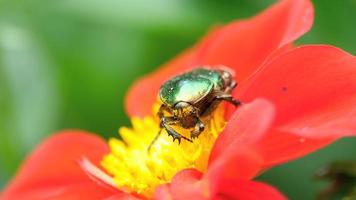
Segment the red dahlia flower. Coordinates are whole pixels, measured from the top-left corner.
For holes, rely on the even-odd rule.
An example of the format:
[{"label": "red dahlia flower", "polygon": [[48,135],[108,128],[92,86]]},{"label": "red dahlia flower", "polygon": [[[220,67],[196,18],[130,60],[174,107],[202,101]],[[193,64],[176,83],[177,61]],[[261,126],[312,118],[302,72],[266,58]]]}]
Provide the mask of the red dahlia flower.
[{"label": "red dahlia flower", "polygon": [[[52,136],[36,149],[23,164],[17,175],[2,193],[3,199],[136,199],[144,198],[171,199],[286,199],[277,190],[265,184],[250,180],[264,170],[276,165],[302,156],[318,149],[341,137],[356,135],[356,108],[353,104],[356,99],[356,58],[334,47],[322,45],[311,45],[292,48],[292,42],[306,32],[311,26],[313,19],[313,8],[309,0],[283,0],[250,20],[239,21],[215,29],[200,42],[157,71],[139,80],[129,92],[126,103],[127,112],[132,118],[133,128],[121,128],[119,132],[123,140],[111,139],[108,146],[99,137],[80,131],[69,131]],[[159,129],[158,120],[151,110],[157,110],[157,95],[160,85],[166,80],[175,75],[202,65],[214,67],[221,65],[229,66],[236,74],[236,81],[240,83],[233,93],[234,97],[242,101],[243,105],[237,109],[222,104],[207,120],[208,127],[192,144],[184,141],[179,145],[163,133],[149,152],[147,148]]]}]

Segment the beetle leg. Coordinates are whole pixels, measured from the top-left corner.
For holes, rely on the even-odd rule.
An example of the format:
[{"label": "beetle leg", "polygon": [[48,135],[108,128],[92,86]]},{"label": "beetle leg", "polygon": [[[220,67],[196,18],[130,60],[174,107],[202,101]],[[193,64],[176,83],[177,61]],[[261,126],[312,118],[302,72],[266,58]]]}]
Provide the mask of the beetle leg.
[{"label": "beetle leg", "polygon": [[[176,137],[180,137],[178,136],[174,136],[170,134],[170,133],[167,129],[168,125],[173,125],[178,123],[178,121],[173,117],[161,117],[160,129],[159,131],[148,147],[148,150],[149,152],[151,148],[155,142],[156,142],[160,135],[163,129],[165,129],[169,135],[171,135],[173,137],[173,142],[177,138],[180,144],[180,139]],[[164,108],[162,105],[159,110],[158,115],[163,114],[163,110]],[[171,126],[170,128],[172,129]]]},{"label": "beetle leg", "polygon": [[[166,105],[165,104],[161,104],[161,105],[157,113],[158,117],[161,119],[165,118],[164,117],[164,113],[165,109],[166,111],[168,110]],[[149,145],[147,150],[150,151],[150,150],[153,145],[157,140],[159,137],[161,133],[163,128],[161,124],[159,132],[157,134],[153,140],[151,141],[150,145]]]},{"label": "beetle leg", "polygon": [[161,104],[161,105],[157,113],[157,114],[160,119],[164,117],[164,111],[168,111],[167,112],[169,111],[167,106],[165,104]]},{"label": "beetle leg", "polygon": [[235,99],[229,94],[222,94],[215,97],[216,100],[221,100],[226,101],[234,105],[234,106],[238,106],[242,104],[241,103],[239,100]]},{"label": "beetle leg", "polygon": [[194,128],[191,132],[191,136],[190,134],[191,139],[195,139],[196,138],[203,132],[205,127],[202,121],[197,117],[197,123],[196,123]]},{"label": "beetle leg", "polygon": [[177,132],[171,127],[167,125],[165,125],[165,129],[170,137],[171,135],[173,139],[173,143],[177,138],[179,145],[180,143],[182,138],[190,142],[192,142],[192,140],[182,135]]},{"label": "beetle leg", "polygon": [[167,117],[169,118],[163,117],[161,121],[161,127],[165,129],[170,137],[171,135],[173,139],[173,143],[176,140],[178,140],[179,144],[180,144],[182,138],[190,142],[192,142],[192,140],[182,135],[177,132],[170,126],[168,125],[171,125],[179,123],[174,117]]}]

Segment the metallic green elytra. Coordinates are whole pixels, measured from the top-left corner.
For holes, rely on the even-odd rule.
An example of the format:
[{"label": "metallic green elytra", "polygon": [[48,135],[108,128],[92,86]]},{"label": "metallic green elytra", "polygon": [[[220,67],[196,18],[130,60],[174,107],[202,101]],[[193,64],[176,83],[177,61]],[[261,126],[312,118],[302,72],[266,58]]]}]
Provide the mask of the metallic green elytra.
[{"label": "metallic green elytra", "polygon": [[[214,110],[219,102],[224,101],[230,102],[236,106],[240,105],[240,102],[231,96],[231,92],[237,85],[233,78],[231,73],[227,70],[221,69],[212,69],[205,67],[201,67],[174,77],[163,84],[160,89],[159,96],[162,103],[158,112],[158,115],[161,121],[160,124],[160,131],[149,147],[150,148],[163,129],[165,129],[169,135],[173,137],[173,141],[177,139],[180,144],[181,138],[191,142],[195,138],[199,136],[204,129],[204,125],[200,118],[209,114]],[[180,126],[187,129],[192,129],[191,132],[190,139],[180,134],[173,129],[171,125]]]},{"label": "metallic green elytra", "polygon": [[219,90],[223,87],[224,81],[221,76],[219,72],[215,70],[210,70],[202,68],[197,69],[192,71],[173,78],[162,85],[159,94],[161,101],[165,104],[169,105],[173,105],[178,102],[189,102],[193,104],[198,102],[208,95],[214,90]]}]

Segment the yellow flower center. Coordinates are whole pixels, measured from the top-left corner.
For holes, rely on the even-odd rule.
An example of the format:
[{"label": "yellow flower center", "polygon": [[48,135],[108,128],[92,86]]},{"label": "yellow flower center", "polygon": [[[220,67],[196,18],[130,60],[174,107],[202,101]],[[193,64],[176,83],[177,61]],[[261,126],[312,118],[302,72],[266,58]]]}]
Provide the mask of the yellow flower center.
[{"label": "yellow flower center", "polygon": [[[118,130],[122,139],[111,138],[108,143],[111,150],[109,154],[105,155],[101,163],[102,167],[112,176],[116,185],[119,189],[140,194],[146,196],[151,196],[156,186],[169,182],[176,173],[184,169],[190,168],[194,168],[202,172],[206,171],[207,164],[211,149],[218,135],[225,126],[224,112],[220,105],[216,110],[207,117],[202,119],[205,124],[205,129],[198,138],[191,142],[183,140],[179,146],[178,141],[173,142],[172,138],[164,130],[148,152],[148,147],[159,131],[159,118],[150,116],[143,119],[132,117],[132,128],[122,127]],[[178,132],[186,137],[190,137],[190,131],[177,126],[171,126]],[[153,110],[157,110],[159,105],[155,105]]]}]

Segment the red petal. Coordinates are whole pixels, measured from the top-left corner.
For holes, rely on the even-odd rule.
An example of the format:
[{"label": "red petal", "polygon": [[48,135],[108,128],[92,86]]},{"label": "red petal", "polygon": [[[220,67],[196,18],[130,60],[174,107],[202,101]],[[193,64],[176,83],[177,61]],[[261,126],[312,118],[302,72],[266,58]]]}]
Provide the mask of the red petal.
[{"label": "red petal", "polygon": [[200,64],[207,64],[211,65],[222,64],[233,68],[236,72],[236,77],[237,81],[241,81],[245,79],[258,68],[274,50],[292,42],[310,29],[313,21],[313,8],[310,0],[283,0],[251,19],[243,21],[239,21],[229,24],[218,31],[215,36],[210,39],[198,53]]},{"label": "red petal", "polygon": [[274,129],[269,132],[265,137],[260,140],[260,142],[255,145],[255,151],[258,151],[260,156],[263,157],[264,163],[264,167],[268,168],[281,163],[300,157],[313,152],[335,141],[335,139],[328,138],[322,139],[315,139],[302,137],[297,135],[286,132],[282,132]]},{"label": "red petal", "polygon": [[119,192],[111,188],[100,185],[90,179],[79,166],[78,161],[83,156],[89,158],[93,163],[98,165],[100,160],[104,154],[108,152],[106,144],[102,139],[94,135],[81,131],[68,131],[53,135],[36,148],[34,152],[30,155],[22,165],[16,176],[11,182],[8,187],[4,190],[2,198],[7,199],[73,199],[77,198],[86,199],[95,199],[108,197]]},{"label": "red petal", "polygon": [[205,180],[201,181],[202,173],[194,169],[187,169],[179,172],[174,176],[170,184],[166,184],[158,187],[155,193],[155,199],[165,199],[184,200],[188,199],[201,200],[208,199],[210,194],[210,190],[209,186]]},{"label": "red petal", "polygon": [[227,151],[220,156],[220,157],[210,164],[209,169],[206,175],[209,179],[215,182],[219,182],[223,179],[239,179],[248,180],[254,177],[263,170],[263,160],[260,155],[256,153],[256,151],[252,148],[248,148],[243,145],[237,146],[233,149],[231,148],[225,150]]},{"label": "red petal", "polygon": [[229,178],[248,179],[256,175],[261,170],[262,160],[253,148],[253,144],[259,140],[268,130],[274,118],[274,107],[266,100],[259,99],[249,104],[242,105],[231,117],[223,133],[221,133],[215,143],[210,156],[208,177],[209,176],[221,179]]},{"label": "red petal", "polygon": [[209,188],[206,186],[204,181],[201,181],[202,175],[202,173],[194,169],[188,169],[180,172],[175,175],[170,185],[170,190],[172,194],[173,199],[178,200],[184,200],[188,199],[201,200],[206,199],[207,196],[209,192]]},{"label": "red petal", "polygon": [[155,191],[153,199],[156,200],[166,200],[173,199],[170,189],[170,185],[169,184],[165,184],[165,185],[158,186]]},{"label": "red petal", "polygon": [[[289,43],[296,39],[310,29],[313,19],[313,8],[309,0],[283,0],[265,11],[259,15],[249,20],[234,22],[209,34],[194,48],[184,53],[157,71],[137,81],[130,90],[126,99],[126,107],[127,111],[130,116],[139,116],[143,117],[152,113],[152,106],[156,100],[159,88],[164,81],[195,66],[203,64],[212,65],[226,65],[236,70],[237,80],[242,81],[258,68],[261,63],[263,63],[270,54],[276,55],[279,53],[272,53],[276,50],[284,52],[287,48]],[[277,49],[285,45],[287,45],[280,50]]]},{"label": "red petal", "polygon": [[109,197],[110,198],[105,198],[105,200],[142,200],[146,198],[136,196],[131,194],[125,193],[119,193],[121,194],[117,194]]},{"label": "red petal", "polygon": [[217,183],[216,193],[212,199],[217,200],[235,199],[248,200],[261,200],[259,199],[268,200],[286,200],[287,198],[281,194],[278,190],[266,184],[257,182],[250,181],[234,180],[228,180],[220,182],[218,185]]},{"label": "red petal", "polygon": [[[266,98],[275,104],[277,109],[274,127],[277,128],[263,138],[263,148],[268,148],[269,154],[269,162],[275,162],[294,158],[305,154],[329,143],[338,137],[349,135],[356,134],[356,108],[354,105],[356,98],[356,58],[336,48],[328,46],[304,46],[293,50],[264,65],[247,83],[243,84],[236,90],[238,98],[244,102],[248,102],[260,97]],[[285,152],[294,152],[287,155]],[[287,133],[298,134],[294,136]],[[279,155],[284,154],[283,158]]]},{"label": "red petal", "polygon": [[193,199],[197,200],[202,199],[206,199],[206,198],[208,194],[203,192],[209,192],[209,188],[204,188],[204,184],[201,180],[203,174],[200,172],[194,169],[186,169],[188,170],[183,170],[179,172],[174,176],[172,181],[170,185],[170,190],[172,194],[173,199],[178,200]]},{"label": "red petal", "polygon": [[134,85],[130,88],[125,100],[126,110],[129,116],[134,116],[143,117],[152,114],[152,108],[153,104],[157,101],[158,93],[160,87],[163,82],[181,70],[181,71],[185,71],[189,67],[191,67],[191,63],[195,52],[194,49],[190,49],[179,56],[161,68],[160,67],[158,71],[146,76],[136,81]]},{"label": "red petal", "polygon": [[203,200],[208,199],[210,194],[210,190],[209,186],[205,180],[201,181],[202,173],[194,169],[187,169],[179,172],[174,176],[170,184],[161,185],[156,189],[154,197],[155,200],[164,200],[168,199],[181,200],[191,199],[198,200]]},{"label": "red petal", "polygon": [[262,183],[232,179],[210,179],[206,177],[202,177],[202,174],[196,170],[193,169],[189,170],[184,170],[178,173],[173,179],[171,184],[165,186],[167,192],[171,192],[171,199],[179,200],[192,199],[199,200],[216,199],[232,199],[255,200],[259,199],[274,200],[282,200],[286,199],[279,191],[272,187]]},{"label": "red petal", "polygon": [[274,118],[275,110],[274,106],[269,102],[263,99],[255,99],[252,103],[244,104],[231,116],[223,132],[220,134],[215,143],[210,156],[210,163],[213,162],[227,150],[225,149],[234,148],[241,144],[246,145],[254,142],[258,140],[267,131],[271,124]]}]

